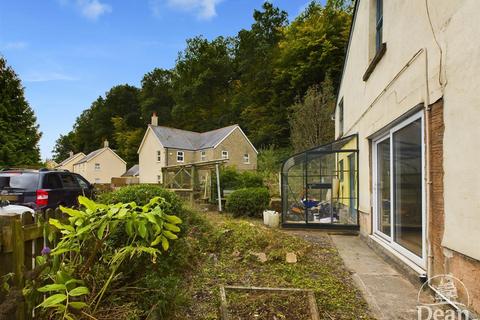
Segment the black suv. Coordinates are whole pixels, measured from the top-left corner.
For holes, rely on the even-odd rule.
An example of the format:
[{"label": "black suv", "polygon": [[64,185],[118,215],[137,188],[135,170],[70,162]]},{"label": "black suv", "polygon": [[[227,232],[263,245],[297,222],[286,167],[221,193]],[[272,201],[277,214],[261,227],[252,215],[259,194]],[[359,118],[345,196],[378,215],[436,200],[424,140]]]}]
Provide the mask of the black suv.
[{"label": "black suv", "polygon": [[78,204],[78,195],[84,195],[88,197],[93,197],[93,186],[84,178],[78,174],[65,171],[61,171],[45,169],[36,170],[18,169],[4,169],[0,171],[0,199],[7,200],[13,204],[20,204],[30,207],[35,210],[44,210],[50,208],[56,208],[60,205],[71,207]]}]

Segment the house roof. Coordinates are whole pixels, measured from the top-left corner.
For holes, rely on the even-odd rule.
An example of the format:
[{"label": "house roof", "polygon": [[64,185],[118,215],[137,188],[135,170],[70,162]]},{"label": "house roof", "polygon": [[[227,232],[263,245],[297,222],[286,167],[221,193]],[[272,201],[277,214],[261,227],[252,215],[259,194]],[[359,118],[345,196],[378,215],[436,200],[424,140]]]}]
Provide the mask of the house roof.
[{"label": "house roof", "polygon": [[233,125],[210,131],[202,133],[184,130],[161,126],[157,126],[149,125],[163,146],[167,148],[174,148],[190,150],[197,150],[215,147],[220,142],[239,126],[237,125]]},{"label": "house roof", "polygon": [[69,157],[58,164],[55,166],[58,167],[62,166],[68,163],[73,160],[79,156],[85,157],[85,154],[82,152],[78,153],[77,153]]},{"label": "house roof", "polygon": [[75,163],[75,165],[87,162],[89,161],[100,154],[104,151],[109,150],[123,162],[126,163],[121,157],[116,154],[113,150],[108,147],[103,147],[105,148],[98,149],[89,153],[89,154],[84,157],[79,161]]},{"label": "house roof", "polygon": [[122,176],[123,177],[131,177],[138,176],[139,174],[139,164],[135,164],[125,172]]}]

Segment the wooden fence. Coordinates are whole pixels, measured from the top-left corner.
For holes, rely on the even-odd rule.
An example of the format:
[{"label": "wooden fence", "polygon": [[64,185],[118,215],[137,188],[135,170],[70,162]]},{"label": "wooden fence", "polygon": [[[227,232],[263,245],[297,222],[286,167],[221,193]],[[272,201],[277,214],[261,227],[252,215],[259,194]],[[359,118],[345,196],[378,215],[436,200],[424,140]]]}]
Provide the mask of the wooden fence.
[{"label": "wooden fence", "polygon": [[[35,268],[35,257],[41,254],[43,248],[48,240],[44,238],[44,221],[48,221],[49,217],[57,216],[59,214],[51,210],[44,213],[32,214],[28,212],[16,215],[0,215],[0,277],[4,277],[12,272],[14,276],[10,284],[14,284],[11,290],[21,290],[25,284],[25,275]],[[8,299],[6,292],[0,292],[0,320],[7,319],[31,319],[31,312],[27,312],[24,299]]]}]

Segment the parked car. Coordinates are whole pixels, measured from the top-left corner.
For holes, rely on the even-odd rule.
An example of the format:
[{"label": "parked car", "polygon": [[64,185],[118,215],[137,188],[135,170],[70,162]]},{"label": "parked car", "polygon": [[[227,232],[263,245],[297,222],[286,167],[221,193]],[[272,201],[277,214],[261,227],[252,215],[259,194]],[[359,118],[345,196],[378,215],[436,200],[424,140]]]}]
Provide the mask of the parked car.
[{"label": "parked car", "polygon": [[30,207],[35,210],[44,210],[50,208],[54,209],[61,205],[70,207],[78,204],[78,196],[83,195],[89,197],[93,197],[93,186],[84,178],[81,175],[67,171],[63,171],[46,169],[35,170],[19,169],[5,169],[0,172],[0,199],[6,200],[13,204],[18,204]]}]

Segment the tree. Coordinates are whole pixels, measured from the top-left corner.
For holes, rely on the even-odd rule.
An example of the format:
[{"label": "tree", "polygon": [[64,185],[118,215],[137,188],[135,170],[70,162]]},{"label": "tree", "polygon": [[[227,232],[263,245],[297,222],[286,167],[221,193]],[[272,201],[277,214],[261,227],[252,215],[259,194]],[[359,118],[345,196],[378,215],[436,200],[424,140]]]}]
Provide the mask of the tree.
[{"label": "tree", "polygon": [[10,166],[37,165],[40,161],[40,155],[38,143],[41,136],[34,113],[24,96],[24,90],[20,80],[12,68],[8,66],[6,60],[0,56],[0,166]]},{"label": "tree", "polygon": [[133,129],[128,127],[124,119],[120,117],[114,117],[112,121],[114,125],[114,141],[117,146],[116,150],[120,157],[122,157],[127,163],[128,167],[138,163],[138,156],[137,151],[139,147],[145,132],[145,128],[139,128]]},{"label": "tree", "polygon": [[60,136],[56,141],[53,151],[53,160],[58,163],[59,163],[68,158],[70,152],[74,152],[77,150],[74,141],[74,133],[75,132],[71,131],[65,135],[60,135]]},{"label": "tree", "polygon": [[142,119],[144,124],[148,124],[151,116],[155,111],[159,119],[159,124],[167,126],[172,125],[172,110],[175,103],[173,95],[173,72],[170,70],[155,68],[154,70],[144,75],[141,83],[142,85],[140,93],[140,104]]},{"label": "tree", "polygon": [[307,92],[303,99],[291,106],[291,115],[289,120],[291,135],[291,142],[293,147],[296,152],[300,152],[313,147],[333,141],[334,137],[334,122],[331,117],[334,113],[336,101],[332,81],[328,75],[324,82],[319,86],[313,86],[307,90]]}]

